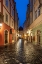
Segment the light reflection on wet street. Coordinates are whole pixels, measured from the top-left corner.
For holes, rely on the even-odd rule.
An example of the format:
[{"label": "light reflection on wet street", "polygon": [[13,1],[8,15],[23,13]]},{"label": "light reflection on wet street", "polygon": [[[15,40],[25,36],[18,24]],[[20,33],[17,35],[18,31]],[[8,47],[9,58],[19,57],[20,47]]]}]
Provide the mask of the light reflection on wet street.
[{"label": "light reflection on wet street", "polygon": [[[18,42],[15,43],[17,44],[15,44],[1,48],[0,49],[0,64],[42,64],[42,48],[39,47],[32,44],[33,43],[29,43],[25,40],[21,39],[20,38]],[[39,49],[38,50],[38,48],[39,48]]]}]

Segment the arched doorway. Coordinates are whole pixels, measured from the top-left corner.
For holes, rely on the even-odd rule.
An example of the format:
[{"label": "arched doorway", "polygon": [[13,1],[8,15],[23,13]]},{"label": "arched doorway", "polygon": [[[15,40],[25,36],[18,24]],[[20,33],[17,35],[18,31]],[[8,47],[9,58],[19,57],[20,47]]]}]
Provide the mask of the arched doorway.
[{"label": "arched doorway", "polygon": [[8,30],[5,30],[4,33],[4,43],[7,44],[9,43],[9,35]]}]

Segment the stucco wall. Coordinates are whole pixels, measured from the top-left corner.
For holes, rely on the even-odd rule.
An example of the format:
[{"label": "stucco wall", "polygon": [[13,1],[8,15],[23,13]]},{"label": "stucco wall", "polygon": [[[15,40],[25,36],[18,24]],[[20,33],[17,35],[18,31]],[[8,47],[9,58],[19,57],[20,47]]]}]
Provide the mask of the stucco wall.
[{"label": "stucco wall", "polygon": [[[9,37],[9,43],[12,43],[12,34],[10,34],[10,30],[11,28],[4,23],[3,23],[1,28],[0,31],[0,46],[5,44],[4,39],[4,31],[7,30],[8,30],[9,34],[8,39]],[[14,32],[13,28],[12,31],[13,32]]]}]

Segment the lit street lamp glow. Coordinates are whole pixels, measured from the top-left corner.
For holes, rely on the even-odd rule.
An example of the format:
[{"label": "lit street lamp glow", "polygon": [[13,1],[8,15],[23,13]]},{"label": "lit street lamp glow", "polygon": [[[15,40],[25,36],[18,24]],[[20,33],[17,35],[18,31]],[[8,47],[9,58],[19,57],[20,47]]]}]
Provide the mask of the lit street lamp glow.
[{"label": "lit street lamp glow", "polygon": [[0,29],[2,27],[2,23],[0,23]]},{"label": "lit street lamp glow", "polygon": [[0,22],[0,27],[2,27],[2,24]]}]

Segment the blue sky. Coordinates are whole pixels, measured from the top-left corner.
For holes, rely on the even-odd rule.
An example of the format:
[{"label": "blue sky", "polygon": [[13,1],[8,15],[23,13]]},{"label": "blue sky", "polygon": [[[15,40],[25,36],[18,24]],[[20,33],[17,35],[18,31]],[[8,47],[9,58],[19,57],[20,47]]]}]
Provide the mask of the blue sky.
[{"label": "blue sky", "polygon": [[15,0],[16,4],[17,12],[18,12],[19,22],[19,26],[23,26],[23,24],[26,18],[26,14],[27,6],[29,0]]}]

